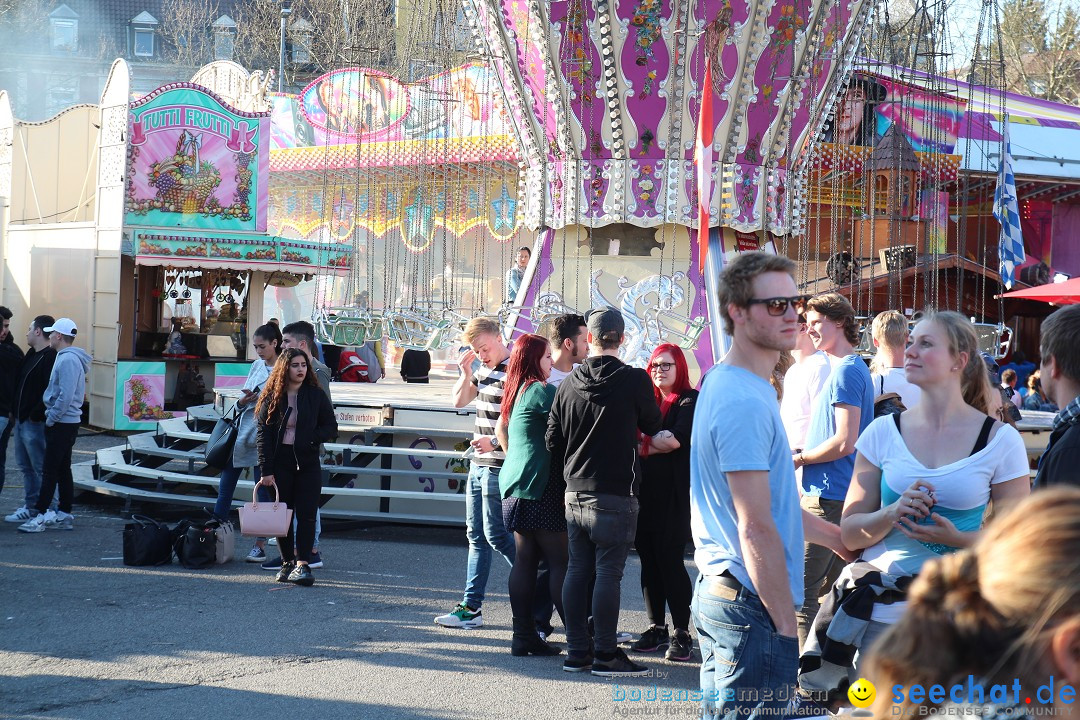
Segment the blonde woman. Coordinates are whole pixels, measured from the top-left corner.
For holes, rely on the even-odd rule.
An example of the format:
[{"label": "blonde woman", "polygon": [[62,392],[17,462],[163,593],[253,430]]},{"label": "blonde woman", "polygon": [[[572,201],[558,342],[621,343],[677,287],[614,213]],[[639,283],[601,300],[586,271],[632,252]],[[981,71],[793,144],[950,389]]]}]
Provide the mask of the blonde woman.
[{"label": "blonde woman", "polygon": [[[879,688],[872,713],[880,719],[923,717],[931,713],[953,716],[965,715],[991,719],[1020,717],[1038,709],[1041,714],[1072,715],[1074,698],[1068,693],[1080,683],[1080,489],[1063,486],[1036,492],[1003,517],[993,520],[972,548],[927,562],[911,587],[906,611],[884,636],[867,664],[866,677]],[[910,691],[916,684],[927,690],[941,685],[943,693],[927,693],[933,700]],[[1056,688],[1049,695],[1039,687],[1048,684]]]}]

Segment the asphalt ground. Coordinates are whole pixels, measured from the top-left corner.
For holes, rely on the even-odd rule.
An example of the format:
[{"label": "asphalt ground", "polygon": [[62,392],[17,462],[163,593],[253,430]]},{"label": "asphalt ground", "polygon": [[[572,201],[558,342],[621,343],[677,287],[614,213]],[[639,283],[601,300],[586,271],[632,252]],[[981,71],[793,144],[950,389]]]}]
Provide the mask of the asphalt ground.
[{"label": "asphalt ground", "polygon": [[[433,624],[433,617],[448,611],[462,598],[467,546],[462,529],[359,523],[327,524],[321,544],[326,567],[315,571],[316,586],[304,588],[274,582],[273,574],[241,560],[205,570],[187,570],[176,564],[154,568],[132,568],[121,564],[121,531],[126,518],[121,504],[98,496],[76,495],[74,531],[19,534],[12,523],[0,525],[0,717],[93,719],[284,718],[601,718],[637,715],[698,716],[698,705],[689,701],[647,699],[697,687],[698,664],[666,662],[660,654],[630,655],[653,669],[652,677],[607,679],[561,671],[562,658],[511,657],[507,564],[495,560],[483,611],[486,625],[477,630],[448,630]],[[640,633],[647,625],[639,584],[639,561],[632,552],[624,575],[620,629]],[[22,504],[22,481],[9,456],[6,487],[0,495],[3,515]],[[121,443],[123,439],[84,432],[76,445],[75,462],[89,459],[95,449]],[[146,504],[135,509],[172,522],[193,511]],[[240,559],[251,546],[241,537],[236,552]],[[553,639],[565,648],[561,626]]]}]

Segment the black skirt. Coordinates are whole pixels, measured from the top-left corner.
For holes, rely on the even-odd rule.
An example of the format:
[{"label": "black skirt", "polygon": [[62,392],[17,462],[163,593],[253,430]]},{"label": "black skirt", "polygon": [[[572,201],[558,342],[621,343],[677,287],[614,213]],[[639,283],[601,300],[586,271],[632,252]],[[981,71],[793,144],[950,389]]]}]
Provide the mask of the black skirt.
[{"label": "black skirt", "polygon": [[565,485],[560,476],[555,478],[554,474],[549,479],[540,498],[535,500],[510,497],[502,499],[502,510],[505,527],[510,532],[523,532],[539,530],[555,532],[567,532],[564,503]]}]

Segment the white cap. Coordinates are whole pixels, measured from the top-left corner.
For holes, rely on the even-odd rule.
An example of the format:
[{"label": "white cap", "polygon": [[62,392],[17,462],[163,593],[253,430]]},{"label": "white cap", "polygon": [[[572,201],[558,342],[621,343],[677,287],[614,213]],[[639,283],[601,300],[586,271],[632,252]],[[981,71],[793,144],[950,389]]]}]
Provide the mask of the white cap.
[{"label": "white cap", "polygon": [[51,327],[43,328],[43,333],[48,334],[54,332],[58,332],[64,335],[74,337],[78,332],[76,324],[70,318],[58,318]]}]

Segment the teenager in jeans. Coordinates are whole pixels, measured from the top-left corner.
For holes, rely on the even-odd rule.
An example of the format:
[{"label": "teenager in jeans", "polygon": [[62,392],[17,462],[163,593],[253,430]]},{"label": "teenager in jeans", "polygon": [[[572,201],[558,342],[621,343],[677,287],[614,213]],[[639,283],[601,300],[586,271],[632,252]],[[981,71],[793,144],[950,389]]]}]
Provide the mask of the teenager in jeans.
[{"label": "teenager in jeans", "polygon": [[[236,401],[239,411],[237,416],[238,430],[229,466],[222,469],[219,484],[219,491],[213,515],[223,521],[228,520],[238,479],[244,468],[252,467],[254,480],[258,482],[260,475],[257,451],[257,423],[254,411],[261,390],[267,381],[281,349],[281,333],[276,325],[269,323],[258,328],[252,336],[253,346],[258,357],[251,365],[242,390],[243,396]],[[266,560],[265,549],[266,538],[258,538],[246,558],[247,562],[262,562]],[[259,488],[259,501],[270,499],[265,488]]]},{"label": "teenager in jeans", "polygon": [[[53,325],[55,320],[52,316],[41,315],[34,318],[28,329],[26,337],[29,348],[23,360],[16,383],[12,413],[13,430],[12,441],[16,462],[22,473],[24,485],[24,504],[3,519],[7,522],[23,524],[37,513],[36,507],[43,477],[45,450],[45,406],[43,398],[55,362],[56,352],[50,347],[49,338],[43,329]],[[49,505],[55,511],[55,502]]]},{"label": "teenager in jeans", "polygon": [[[620,362],[617,352],[624,339],[624,321],[618,309],[593,310],[587,317],[588,340],[594,355],[576,368],[557,390],[549,418],[546,441],[553,463],[562,465],[567,488],[565,499],[569,546],[569,565],[562,592],[568,645],[564,671],[573,672],[590,671],[597,676],[646,675],[650,669],[629,660],[615,642],[624,565],[636,533],[641,470],[637,451],[639,432],[652,437],[661,430],[662,420],[647,373]],[[595,649],[589,646],[587,589],[595,571],[592,608],[595,631]]]},{"label": "teenager in jeans", "polygon": [[337,435],[336,417],[330,402],[310,369],[308,354],[299,349],[289,348],[281,353],[257,403],[259,463],[262,475],[260,484],[269,488],[276,485],[280,500],[293,509],[296,524],[290,523],[286,536],[277,539],[283,562],[276,579],[280,582],[291,582],[305,586],[313,585],[314,578],[309,565],[314,541],[316,512],[321,491],[322,472],[320,459],[321,445]]},{"label": "teenager in jeans", "polygon": [[[463,354],[458,363],[461,373],[453,388],[454,406],[461,408],[476,400],[476,419],[472,447],[475,453],[471,458],[466,487],[466,533],[468,542],[467,579],[463,600],[451,611],[434,619],[437,624],[453,628],[475,628],[484,624],[481,610],[491,566],[493,548],[512,566],[515,558],[515,543],[503,522],[499,474],[505,455],[496,435],[496,426],[499,420],[509,352],[502,339],[498,323],[489,318],[478,317],[468,321],[462,337],[469,347]],[[480,365],[474,372],[473,363],[479,359]]]},{"label": "teenager in jeans", "polygon": [[[74,490],[71,466],[72,451],[78,434],[85,395],[85,379],[91,363],[91,355],[73,345],[78,330],[75,323],[68,318],[60,318],[51,326],[43,329],[49,336],[50,346],[58,353],[43,398],[45,406],[45,457],[43,469],[43,480],[36,507],[37,515],[18,527],[20,532],[37,533],[49,529],[72,530],[73,526],[72,506]],[[58,491],[59,499],[57,511],[48,510],[54,491]]]}]

